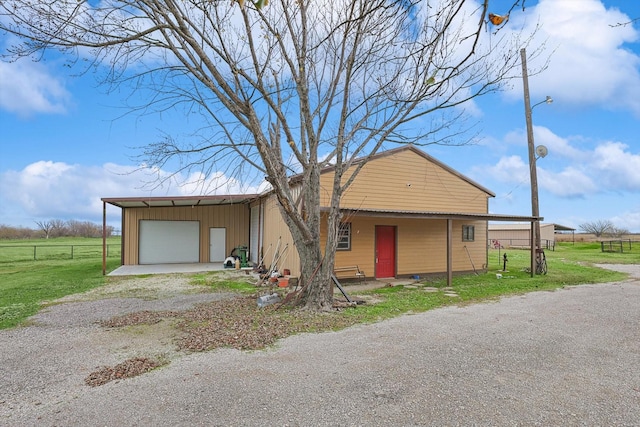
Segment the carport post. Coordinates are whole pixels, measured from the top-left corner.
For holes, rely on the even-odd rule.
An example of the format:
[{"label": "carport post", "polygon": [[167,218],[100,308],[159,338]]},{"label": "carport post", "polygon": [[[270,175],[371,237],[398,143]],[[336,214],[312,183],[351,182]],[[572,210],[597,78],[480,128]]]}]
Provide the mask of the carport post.
[{"label": "carport post", "polygon": [[107,202],[103,201],[103,220],[102,237],[103,241],[102,262],[102,272],[103,276],[106,275],[106,203]]},{"label": "carport post", "polygon": [[452,254],[453,248],[452,250],[453,243],[452,232],[453,228],[452,225],[453,221],[450,217],[447,220],[447,286],[450,287],[452,286],[452,274],[453,262],[452,258],[453,258]]}]

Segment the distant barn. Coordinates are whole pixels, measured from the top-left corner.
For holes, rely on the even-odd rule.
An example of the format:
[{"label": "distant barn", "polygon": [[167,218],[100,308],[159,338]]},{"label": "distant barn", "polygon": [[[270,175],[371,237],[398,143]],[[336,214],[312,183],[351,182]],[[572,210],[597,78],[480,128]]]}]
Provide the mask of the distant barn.
[{"label": "distant barn", "polygon": [[[488,223],[488,245],[492,248],[531,248],[531,223]],[[540,223],[541,247],[547,249],[553,249],[555,246],[555,235],[560,232],[571,231],[576,231],[573,228],[551,223]]]}]

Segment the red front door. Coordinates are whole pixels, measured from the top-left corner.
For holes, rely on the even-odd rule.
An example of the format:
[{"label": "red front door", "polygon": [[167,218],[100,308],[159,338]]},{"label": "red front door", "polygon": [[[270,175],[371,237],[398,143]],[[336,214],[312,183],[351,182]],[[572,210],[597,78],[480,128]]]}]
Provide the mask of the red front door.
[{"label": "red front door", "polygon": [[375,262],[376,274],[376,278],[384,278],[395,277],[395,268],[396,264],[395,260],[396,254],[396,235],[394,226],[376,226],[376,257]]}]

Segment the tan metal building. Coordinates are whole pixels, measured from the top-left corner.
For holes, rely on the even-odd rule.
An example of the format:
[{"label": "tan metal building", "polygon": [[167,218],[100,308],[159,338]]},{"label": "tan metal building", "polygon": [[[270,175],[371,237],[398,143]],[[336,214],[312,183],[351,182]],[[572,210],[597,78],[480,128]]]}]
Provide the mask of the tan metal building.
[{"label": "tan metal building", "polygon": [[250,219],[249,201],[259,196],[255,194],[250,195],[178,197],[124,198],[102,198],[103,202],[122,208],[122,265],[178,263],[198,263],[223,262],[233,248],[247,245],[249,241]]},{"label": "tan metal building", "polygon": [[[344,277],[357,277],[358,272],[370,278],[384,278],[404,276],[466,272],[485,269],[487,262],[488,221],[531,221],[532,217],[488,214],[488,199],[495,196],[492,192],[413,146],[405,146],[376,155],[366,163],[342,199],[343,219],[339,249],[336,254],[336,270]],[[267,266],[276,252],[288,251],[281,257],[280,270],[289,269],[294,276],[299,275],[300,263],[291,234],[282,218],[276,197],[271,192],[261,195],[207,196],[151,198],[103,198],[103,202],[122,207],[122,263],[129,264],[187,262],[219,262],[237,246],[248,246],[251,261],[256,262],[263,257]],[[332,187],[333,169],[327,168],[321,175],[321,207],[328,208]]]},{"label": "tan metal building", "polygon": [[[516,248],[531,248],[531,223],[526,223],[489,223],[488,228],[488,245],[493,248],[505,248],[509,247]],[[551,223],[540,223],[541,245],[542,248],[551,249],[555,247],[555,235],[557,231],[574,230],[570,228]]]}]

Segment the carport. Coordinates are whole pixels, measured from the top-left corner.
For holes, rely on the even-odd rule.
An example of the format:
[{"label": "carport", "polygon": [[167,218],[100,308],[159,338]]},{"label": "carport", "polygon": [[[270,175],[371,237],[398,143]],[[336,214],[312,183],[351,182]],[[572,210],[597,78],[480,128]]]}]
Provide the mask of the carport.
[{"label": "carport", "polygon": [[150,270],[168,272],[179,272],[189,270],[208,271],[216,268],[236,246],[248,246],[250,229],[250,212],[249,203],[256,198],[256,194],[235,195],[102,198],[103,204],[103,275],[106,275],[106,257],[107,203],[122,209],[122,220],[121,265],[128,268],[119,271],[139,270]]}]

